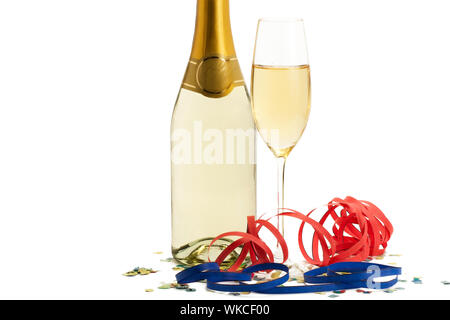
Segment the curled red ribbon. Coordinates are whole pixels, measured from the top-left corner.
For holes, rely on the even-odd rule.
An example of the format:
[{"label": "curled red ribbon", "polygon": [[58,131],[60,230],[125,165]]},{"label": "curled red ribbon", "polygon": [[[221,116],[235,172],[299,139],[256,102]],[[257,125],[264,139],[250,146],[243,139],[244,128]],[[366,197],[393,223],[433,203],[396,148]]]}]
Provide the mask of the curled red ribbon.
[{"label": "curled red ribbon", "polygon": [[[372,256],[383,255],[393,231],[393,226],[380,209],[368,201],[361,201],[351,197],[346,197],[344,201],[337,197],[328,203],[328,209],[318,222],[310,217],[316,209],[305,215],[295,210],[287,209],[274,217],[285,216],[302,220],[298,234],[298,243],[301,253],[308,262],[321,267],[340,262],[361,262]],[[288,258],[288,249],[286,241],[276,227],[267,220],[263,219],[255,220],[255,216],[249,216],[247,220],[248,224],[247,232],[229,232],[219,235],[211,242],[210,246],[223,237],[235,236],[240,237],[224,249],[215,261],[219,265],[237,248],[243,246],[240,254],[235,262],[228,270],[233,271],[237,270],[249,254],[252,264],[269,263],[274,261],[274,257],[270,248],[259,238],[259,233],[262,228],[267,228],[277,240],[283,252],[283,264]],[[303,235],[305,224],[309,224],[314,230],[312,242],[312,257],[308,254],[304,246]],[[331,233],[323,226],[330,216],[334,221]],[[322,259],[320,255],[319,244],[322,252]]]}]

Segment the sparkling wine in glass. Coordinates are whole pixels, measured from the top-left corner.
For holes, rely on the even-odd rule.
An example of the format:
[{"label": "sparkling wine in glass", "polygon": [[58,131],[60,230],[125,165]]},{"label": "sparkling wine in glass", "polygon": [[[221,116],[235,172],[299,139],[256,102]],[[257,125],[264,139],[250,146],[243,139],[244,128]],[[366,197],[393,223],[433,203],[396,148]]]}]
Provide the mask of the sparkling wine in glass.
[{"label": "sparkling wine in glass", "polygon": [[[296,145],[305,130],[309,118],[311,102],[310,79],[310,69],[303,21],[298,19],[259,19],[254,55],[252,75],[252,104],[253,116],[259,133],[277,159],[278,163],[278,212],[284,207],[284,179],[286,159]],[[277,221],[279,231],[284,235],[284,219],[282,218]]]}]

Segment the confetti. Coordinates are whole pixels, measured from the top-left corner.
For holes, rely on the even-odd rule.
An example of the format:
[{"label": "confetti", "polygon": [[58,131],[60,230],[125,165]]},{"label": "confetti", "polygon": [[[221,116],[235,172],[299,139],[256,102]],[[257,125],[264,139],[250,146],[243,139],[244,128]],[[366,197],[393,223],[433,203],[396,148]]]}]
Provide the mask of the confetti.
[{"label": "confetti", "polygon": [[346,292],[345,290],[336,290],[334,291],[333,292],[333,293],[338,294],[342,294]]},{"label": "confetti", "polygon": [[315,294],[321,295],[325,295],[327,293],[325,292],[315,292]]},{"label": "confetti", "polygon": [[152,269],[136,267],[131,271],[125,273],[122,275],[129,277],[133,277],[139,275],[147,275],[149,274],[159,272],[157,271]]},{"label": "confetti", "polygon": [[450,282],[448,281],[442,281],[440,282],[444,285],[450,285]]},{"label": "confetti", "polygon": [[185,290],[189,288],[189,286],[187,285],[177,284],[175,288],[179,290]]},{"label": "confetti", "polygon": [[159,254],[163,254],[163,252],[159,251],[158,252],[154,252],[154,254],[161,255]]},{"label": "confetti", "polygon": [[197,290],[193,288],[187,288],[186,291],[189,292],[194,292]]},{"label": "confetti", "polygon": [[378,260],[383,260],[384,258],[384,256],[376,256],[375,259]]},{"label": "confetti", "polygon": [[390,265],[395,266],[398,264],[394,262],[390,262],[386,264]]},{"label": "confetti", "polygon": [[407,280],[401,279],[399,279],[398,282],[407,282]]},{"label": "confetti", "polygon": [[394,257],[399,257],[403,255],[399,254],[389,254],[389,256]]},{"label": "confetti", "polygon": [[151,269],[141,268],[138,270],[138,273],[141,275],[147,275],[153,272],[152,271]]},{"label": "confetti", "polygon": [[423,284],[423,283],[420,277],[414,277],[412,281],[413,283],[418,284]]},{"label": "confetti", "polygon": [[241,292],[241,295],[248,295],[251,293],[249,292]]},{"label": "confetti", "polygon": [[397,287],[393,290],[399,291],[400,290],[405,290],[405,288],[401,287]]},{"label": "confetti", "polygon": [[164,259],[160,259],[161,262],[172,262],[175,260],[172,258],[168,258]]},{"label": "confetti", "polygon": [[278,277],[281,275],[281,271],[275,271],[277,272],[274,272],[271,274],[271,278],[274,279],[280,278]]},{"label": "confetti", "polygon": [[339,297],[339,295],[333,294],[331,295],[327,296],[330,298],[335,298]]},{"label": "confetti", "polygon": [[172,270],[176,271],[180,271],[184,270],[184,268],[178,267],[173,267]]},{"label": "confetti", "polygon": [[392,293],[396,291],[392,289],[387,289],[382,291],[386,292],[384,293]]},{"label": "confetti", "polygon": [[365,291],[366,290],[358,289],[355,291],[358,293],[364,293]]},{"label": "confetti", "polygon": [[172,284],[164,284],[160,286],[159,285],[158,289],[168,289],[172,288]]},{"label": "confetti", "polygon": [[145,289],[145,292],[154,292],[154,289]]},{"label": "confetti", "polygon": [[258,281],[262,281],[266,280],[266,277],[257,275],[253,277],[253,280]]},{"label": "confetti", "polygon": [[240,293],[234,292],[230,293],[229,294],[229,295],[236,296],[240,296]]}]

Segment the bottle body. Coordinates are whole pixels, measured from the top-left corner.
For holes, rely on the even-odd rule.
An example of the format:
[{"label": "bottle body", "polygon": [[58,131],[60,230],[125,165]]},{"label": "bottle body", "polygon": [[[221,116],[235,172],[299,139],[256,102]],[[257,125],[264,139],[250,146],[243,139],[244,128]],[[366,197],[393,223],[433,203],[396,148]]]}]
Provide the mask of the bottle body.
[{"label": "bottle body", "polygon": [[229,23],[228,0],[198,0],[197,26],[192,54],[173,113],[171,130],[172,218],[172,252],[175,259],[184,264],[193,265],[205,262],[215,259],[228,243],[227,238],[217,242],[208,250],[212,239],[222,233],[230,231],[246,231],[247,216],[256,214],[256,181],[255,130],[249,97],[234,50]]},{"label": "bottle body", "polygon": [[[246,88],[242,86],[234,89],[227,97],[216,99],[209,98],[185,89],[181,90],[179,100],[174,111],[172,127],[172,250],[175,259],[185,264],[192,265],[208,261],[208,247],[212,239],[222,233],[230,231],[246,231],[247,216],[256,214],[256,166],[254,162],[254,142],[252,147],[249,140],[254,139],[254,129]],[[214,259],[226,244],[226,240],[216,244],[210,251],[210,258]],[[183,151],[190,149],[190,156]]]}]

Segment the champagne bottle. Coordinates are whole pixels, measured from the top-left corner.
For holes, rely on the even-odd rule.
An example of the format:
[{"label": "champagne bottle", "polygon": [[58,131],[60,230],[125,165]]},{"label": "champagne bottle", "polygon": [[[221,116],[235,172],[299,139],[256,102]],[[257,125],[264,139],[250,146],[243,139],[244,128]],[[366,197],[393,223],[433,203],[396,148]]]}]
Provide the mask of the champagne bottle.
[{"label": "champagne bottle", "polygon": [[[196,26],[191,56],[173,113],[171,131],[172,215],[172,255],[178,261],[187,265],[194,265],[208,261],[208,256],[213,260],[229,243],[230,239],[224,239],[217,242],[208,250],[212,239],[222,233],[230,231],[246,231],[247,216],[256,214],[256,181],[255,130],[249,96],[236,56],[231,29],[229,11],[229,0],[197,0]],[[238,252],[234,252],[226,262],[232,262]]]}]

